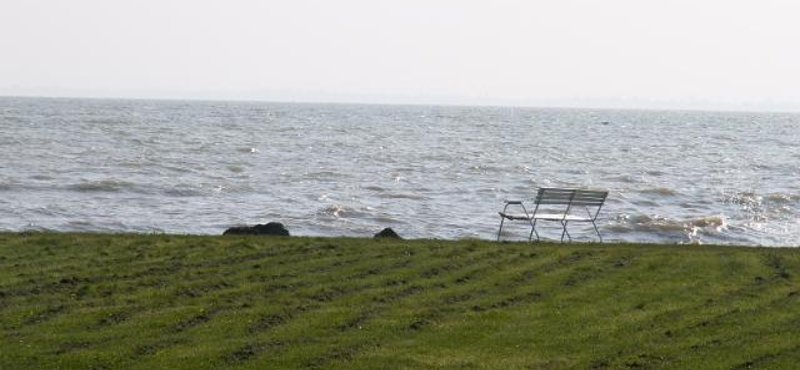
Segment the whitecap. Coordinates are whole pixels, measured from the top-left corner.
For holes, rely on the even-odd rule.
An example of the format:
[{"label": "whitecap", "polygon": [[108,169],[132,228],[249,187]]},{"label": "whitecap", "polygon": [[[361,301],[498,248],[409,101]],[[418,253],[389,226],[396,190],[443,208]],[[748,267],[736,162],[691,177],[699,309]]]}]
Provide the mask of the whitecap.
[{"label": "whitecap", "polygon": [[331,217],[339,219],[350,218],[361,218],[366,216],[372,213],[372,209],[368,207],[363,207],[358,209],[351,207],[339,204],[331,204],[324,207],[317,212],[318,215]]},{"label": "whitecap", "polygon": [[717,231],[721,231],[727,227],[727,218],[723,215],[713,215],[689,219],[684,221],[684,226],[694,227],[701,228],[708,228],[713,229]]},{"label": "whitecap", "polygon": [[746,192],[741,192],[723,193],[723,202],[726,203],[736,204],[749,207],[754,207],[760,205],[762,201],[762,197],[756,193],[751,191],[744,191]]},{"label": "whitecap", "polygon": [[318,211],[319,215],[327,216],[331,216],[337,218],[344,218],[349,216],[349,212],[353,209],[351,209],[342,205],[336,204],[332,204],[325,207]]},{"label": "whitecap", "polygon": [[636,215],[625,215],[617,217],[618,225],[625,225],[622,229],[626,228],[631,231],[646,232],[686,232],[695,233],[700,229],[711,231],[721,232],[727,228],[727,219],[725,215],[720,214],[684,219],[675,219],[658,216],[650,216],[642,214]]},{"label": "whitecap", "polygon": [[800,196],[793,194],[781,193],[778,192],[774,193],[766,194],[765,199],[767,201],[780,204],[785,204],[800,201]]}]

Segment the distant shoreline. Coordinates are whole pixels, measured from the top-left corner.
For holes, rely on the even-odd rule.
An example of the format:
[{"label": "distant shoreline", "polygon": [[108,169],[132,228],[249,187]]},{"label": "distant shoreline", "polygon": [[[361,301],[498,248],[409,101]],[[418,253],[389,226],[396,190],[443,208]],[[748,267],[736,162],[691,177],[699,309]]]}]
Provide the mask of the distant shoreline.
[{"label": "distant shoreline", "polygon": [[409,101],[342,99],[291,99],[246,97],[242,98],[175,96],[162,96],[134,95],[130,96],[98,95],[87,94],[83,95],[56,94],[50,95],[24,95],[0,94],[0,99],[46,99],[120,101],[186,102],[199,103],[237,103],[315,105],[358,106],[415,107],[496,108],[532,110],[564,110],[587,111],[674,112],[733,114],[781,114],[800,115],[800,107],[780,104],[768,109],[756,108],[749,105],[730,104],[717,106],[687,105],[676,104],[670,105],[648,104],[644,105],[608,104],[593,104],[589,102],[580,104],[548,103],[500,102],[496,103],[466,102],[450,102],[446,100],[420,101]]}]

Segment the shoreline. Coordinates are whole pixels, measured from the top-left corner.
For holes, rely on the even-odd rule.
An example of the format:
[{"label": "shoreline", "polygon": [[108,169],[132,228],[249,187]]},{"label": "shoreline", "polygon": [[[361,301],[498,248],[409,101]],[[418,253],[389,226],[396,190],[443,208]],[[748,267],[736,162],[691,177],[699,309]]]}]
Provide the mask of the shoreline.
[{"label": "shoreline", "polygon": [[[771,250],[784,249],[800,249],[800,245],[784,245],[778,246],[760,245],[687,243],[683,242],[667,243],[652,242],[612,241],[600,242],[589,240],[581,240],[560,243],[557,239],[548,239],[544,238],[539,242],[534,241],[530,242],[521,237],[517,239],[505,239],[498,241],[491,239],[469,238],[454,239],[434,238],[406,238],[401,236],[401,241],[418,242],[464,243],[475,242],[494,244],[528,244],[532,246],[542,245],[553,246],[601,246],[660,247],[672,248],[681,247],[763,249]],[[49,235],[78,236],[153,237],[221,238],[235,238],[239,237],[250,238],[283,238],[321,240],[349,240],[358,241],[375,240],[374,236],[363,236],[341,235],[337,236],[315,235],[294,235],[288,236],[266,235],[246,235],[242,234],[236,235],[177,233],[118,231],[68,231],[46,230],[27,230],[23,231],[0,231],[0,237],[4,235],[19,236]]]}]

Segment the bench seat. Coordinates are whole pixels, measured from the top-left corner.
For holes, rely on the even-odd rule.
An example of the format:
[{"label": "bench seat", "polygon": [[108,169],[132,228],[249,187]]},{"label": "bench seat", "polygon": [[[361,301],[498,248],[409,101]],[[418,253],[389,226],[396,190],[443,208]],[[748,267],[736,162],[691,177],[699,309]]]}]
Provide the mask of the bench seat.
[{"label": "bench seat", "polygon": [[[591,220],[591,217],[572,215],[566,215],[554,213],[545,213],[541,214],[536,214],[535,219],[557,221],[563,220],[568,221],[587,222]],[[534,216],[533,214],[513,213],[509,213],[499,212],[500,216],[510,220],[531,220]]]}]

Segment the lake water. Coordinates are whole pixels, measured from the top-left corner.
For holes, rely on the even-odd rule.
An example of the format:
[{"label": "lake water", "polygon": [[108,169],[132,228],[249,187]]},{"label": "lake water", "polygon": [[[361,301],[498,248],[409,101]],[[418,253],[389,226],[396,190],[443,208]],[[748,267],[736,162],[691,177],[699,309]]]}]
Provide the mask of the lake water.
[{"label": "lake water", "polygon": [[[463,107],[71,99],[0,98],[0,230],[116,231],[219,234],[229,226],[280,221],[295,235],[370,236],[386,226],[409,238],[495,238],[503,199],[531,199],[538,187],[584,187],[610,190],[609,198],[600,215],[599,226],[607,241],[768,245],[800,245],[800,114]],[[591,226],[575,225],[573,235],[580,240],[592,240]],[[520,224],[509,229],[508,239],[526,239],[528,231]],[[559,238],[559,229],[545,229],[544,238]]]}]

